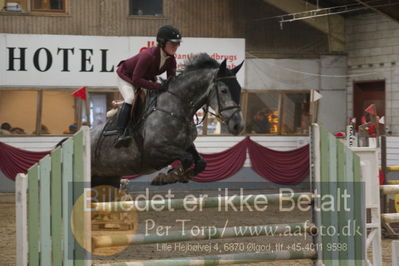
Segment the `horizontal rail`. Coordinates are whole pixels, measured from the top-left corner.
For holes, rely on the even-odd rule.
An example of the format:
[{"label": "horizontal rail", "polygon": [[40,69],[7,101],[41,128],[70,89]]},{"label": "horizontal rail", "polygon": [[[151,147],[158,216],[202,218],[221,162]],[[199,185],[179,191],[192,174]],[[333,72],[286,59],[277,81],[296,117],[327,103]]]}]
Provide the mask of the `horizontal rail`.
[{"label": "horizontal rail", "polygon": [[185,200],[183,199],[146,200],[140,201],[128,201],[106,202],[96,202],[91,204],[91,212],[102,212],[106,213],[113,212],[145,211],[154,211],[190,209],[194,208],[196,206],[200,208],[222,208],[226,207],[231,210],[234,207],[239,207],[246,211],[249,207],[254,205],[261,206],[278,203],[289,203],[290,200],[296,201],[300,200],[305,202],[309,200],[309,205],[313,199],[313,193],[305,193],[291,193],[269,194],[247,195],[237,195],[229,197],[219,196],[221,197],[208,197]]},{"label": "horizontal rail", "polygon": [[388,166],[386,167],[387,171],[394,172],[398,172],[399,170],[399,166],[397,165],[393,166]]},{"label": "horizontal rail", "polygon": [[399,185],[381,185],[380,188],[381,192],[386,195],[391,194],[399,194]]},{"label": "horizontal rail", "polygon": [[399,222],[399,213],[384,213],[386,214],[381,214],[381,216],[382,220],[386,223],[392,223]]},{"label": "horizontal rail", "polygon": [[304,222],[306,223],[281,224],[249,226],[239,226],[223,228],[206,228],[199,233],[195,232],[195,235],[191,230],[179,231],[172,231],[165,235],[161,236],[158,234],[123,234],[104,236],[97,236],[92,238],[92,244],[94,249],[98,248],[119,246],[132,245],[156,243],[175,242],[195,240],[202,240],[244,237],[250,236],[254,237],[259,236],[278,236],[282,234],[287,234],[287,232],[292,234],[297,233],[310,233],[314,235],[317,234],[317,229],[315,225],[310,223]]},{"label": "horizontal rail", "polygon": [[140,261],[128,262],[124,262],[104,264],[95,264],[95,266],[143,266],[152,265],[163,266],[167,266],[198,265],[196,266],[205,265],[221,265],[225,264],[229,265],[233,264],[252,263],[260,262],[265,261],[284,260],[299,259],[316,259],[316,251],[314,250],[294,251],[282,250],[280,251],[269,251],[257,253],[243,253],[229,254],[211,255],[199,257],[193,257],[157,260]]}]

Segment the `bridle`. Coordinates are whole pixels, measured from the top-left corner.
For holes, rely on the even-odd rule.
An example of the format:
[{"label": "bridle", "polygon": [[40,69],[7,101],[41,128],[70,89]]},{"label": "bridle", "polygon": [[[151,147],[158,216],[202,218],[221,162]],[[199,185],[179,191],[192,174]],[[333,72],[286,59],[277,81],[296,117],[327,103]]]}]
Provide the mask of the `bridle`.
[{"label": "bridle", "polygon": [[[207,101],[206,106],[204,109],[205,114],[209,113],[215,116],[218,120],[228,124],[230,120],[234,115],[236,113],[241,111],[241,107],[239,105],[235,105],[227,106],[222,108],[222,105],[220,99],[220,94],[218,86],[218,82],[221,81],[229,79],[236,79],[236,76],[232,75],[231,76],[219,77],[215,77],[213,81],[214,88],[215,88],[218,107],[218,111],[217,114],[210,112],[208,108],[209,108],[210,94],[212,90],[209,92]],[[232,109],[236,109],[227,119],[223,114],[223,112]]]},{"label": "bridle", "polygon": [[[204,98],[200,99],[196,102],[191,101],[187,103],[185,99],[179,95],[169,90],[165,92],[170,94],[176,98],[184,105],[188,108],[196,110],[203,105],[207,106],[203,108],[204,112],[204,115],[201,121],[197,125],[202,123],[205,118],[207,113],[214,115],[218,120],[228,124],[230,120],[234,115],[236,113],[241,111],[241,107],[238,105],[234,105],[223,107],[220,100],[220,93],[218,87],[218,82],[229,79],[236,79],[236,76],[232,75],[231,76],[219,77],[215,77],[213,80],[213,88],[215,88],[218,107],[218,114],[212,113],[214,112],[209,111],[210,101],[210,96],[212,92],[212,87],[206,97],[206,101],[204,104]],[[188,119],[182,116],[178,116],[174,113],[163,109],[157,106],[157,102],[155,102],[155,106],[152,109],[152,111],[160,111],[169,114],[171,117],[176,118],[183,120],[187,120]],[[222,112],[232,109],[236,109],[236,111],[232,113],[230,117],[225,117]]]}]

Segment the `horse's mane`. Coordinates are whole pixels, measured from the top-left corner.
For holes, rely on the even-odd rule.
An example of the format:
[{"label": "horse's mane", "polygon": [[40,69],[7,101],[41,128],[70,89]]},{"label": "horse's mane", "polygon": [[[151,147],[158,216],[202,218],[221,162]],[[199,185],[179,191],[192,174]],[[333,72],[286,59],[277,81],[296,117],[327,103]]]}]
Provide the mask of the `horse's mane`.
[{"label": "horse's mane", "polygon": [[211,68],[211,69],[218,68],[219,68],[219,64],[215,59],[211,58],[208,54],[204,53],[199,53],[201,54],[196,55],[189,59],[185,61],[184,65],[184,69],[183,73],[184,73],[197,70]]}]

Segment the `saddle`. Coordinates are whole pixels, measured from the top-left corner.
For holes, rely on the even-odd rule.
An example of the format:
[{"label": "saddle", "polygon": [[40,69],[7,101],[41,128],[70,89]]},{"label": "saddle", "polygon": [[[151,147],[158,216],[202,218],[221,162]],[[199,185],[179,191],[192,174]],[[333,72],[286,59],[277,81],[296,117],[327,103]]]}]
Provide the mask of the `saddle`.
[{"label": "saddle", "polygon": [[[133,131],[131,130],[138,128],[143,120],[144,120],[146,103],[153,97],[152,93],[145,90],[139,89],[137,91],[137,95],[132,105],[131,117],[128,126],[129,130]],[[107,133],[117,130],[117,120],[119,112],[118,110],[115,114],[108,119],[104,127],[102,135],[105,137],[110,136],[115,136],[118,134],[111,134]]]},{"label": "saddle", "polygon": [[131,114],[131,119],[130,123],[136,124],[143,113],[146,101],[146,91],[141,89],[137,90],[137,97],[136,97],[134,102],[133,102]]}]

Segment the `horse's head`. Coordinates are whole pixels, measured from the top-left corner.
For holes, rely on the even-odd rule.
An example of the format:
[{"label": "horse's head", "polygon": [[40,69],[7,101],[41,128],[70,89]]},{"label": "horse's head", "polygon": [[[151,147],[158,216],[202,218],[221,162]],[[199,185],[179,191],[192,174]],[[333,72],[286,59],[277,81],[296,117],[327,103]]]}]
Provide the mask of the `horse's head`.
[{"label": "horse's head", "polygon": [[230,70],[226,66],[226,59],[220,65],[216,75],[213,81],[213,87],[210,93],[209,104],[217,113],[218,118],[224,122],[228,126],[229,132],[234,135],[238,135],[242,131],[244,127],[244,123],[243,116],[241,111],[240,104],[241,87],[236,78],[236,74],[239,70],[243,64],[243,62],[235,68]]}]

